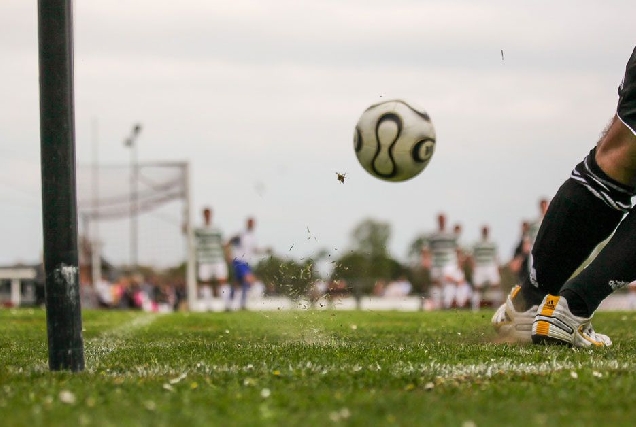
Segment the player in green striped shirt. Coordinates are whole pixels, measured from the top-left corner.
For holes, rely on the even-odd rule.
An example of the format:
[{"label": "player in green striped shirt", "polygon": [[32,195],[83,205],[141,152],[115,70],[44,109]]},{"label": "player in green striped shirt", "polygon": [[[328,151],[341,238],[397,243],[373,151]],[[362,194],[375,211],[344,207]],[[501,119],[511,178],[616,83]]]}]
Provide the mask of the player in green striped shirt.
[{"label": "player in green striped shirt", "polygon": [[199,296],[203,301],[206,310],[212,310],[212,302],[214,294],[213,287],[217,287],[217,294],[228,293],[229,289],[224,292],[227,287],[228,271],[225,253],[225,244],[221,230],[212,224],[212,210],[207,207],[203,209],[203,217],[204,221],[203,226],[194,230],[195,246],[199,288]]}]

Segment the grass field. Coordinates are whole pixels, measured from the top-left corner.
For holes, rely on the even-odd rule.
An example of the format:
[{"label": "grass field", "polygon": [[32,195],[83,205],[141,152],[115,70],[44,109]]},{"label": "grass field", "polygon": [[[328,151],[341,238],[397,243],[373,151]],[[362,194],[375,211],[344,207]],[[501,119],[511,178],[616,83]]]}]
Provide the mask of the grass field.
[{"label": "grass field", "polygon": [[84,311],[83,320],[87,370],[79,374],[49,372],[47,365],[46,320],[43,310],[0,310],[0,425],[13,426],[61,425],[244,426],[403,425],[484,426],[579,425],[635,425],[636,415],[632,391],[636,389],[636,312],[600,312],[595,319],[595,329],[610,332],[615,346],[594,351],[526,345],[494,344],[495,336],[489,325],[490,312],[429,312],[425,313],[318,311],[153,314],[116,311]]}]

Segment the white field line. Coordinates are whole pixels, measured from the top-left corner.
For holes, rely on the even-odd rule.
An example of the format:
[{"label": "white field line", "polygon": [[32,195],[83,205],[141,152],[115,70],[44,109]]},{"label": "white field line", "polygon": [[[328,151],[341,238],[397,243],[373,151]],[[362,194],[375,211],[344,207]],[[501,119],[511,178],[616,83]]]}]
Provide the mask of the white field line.
[{"label": "white field line", "polygon": [[[426,363],[410,363],[398,362],[388,366],[352,364],[341,363],[336,365],[326,365],[316,364],[310,361],[288,366],[284,368],[269,366],[264,364],[230,365],[220,365],[198,362],[189,366],[150,366],[146,364],[139,366],[130,366],[127,371],[112,372],[99,370],[103,374],[129,379],[172,377],[171,385],[191,375],[201,375],[230,374],[250,376],[270,375],[288,377],[326,376],[347,374],[358,375],[368,372],[388,371],[392,377],[418,376],[432,382],[439,383],[450,381],[468,381],[492,379],[502,375],[533,375],[544,376],[548,374],[569,371],[573,373],[573,379],[578,376],[578,372],[587,371],[599,379],[605,376],[608,371],[635,371],[636,364],[614,360],[591,360],[584,362],[557,361],[555,360],[538,363],[526,363],[508,360],[493,361],[476,364],[446,364],[433,361]],[[92,355],[98,363],[87,363],[86,371],[93,374],[99,372],[95,365],[99,363],[99,357],[117,349],[117,345],[108,345],[109,352]],[[22,369],[12,370],[12,373],[31,373],[35,371],[47,371],[46,366],[38,366],[31,369]],[[128,329],[125,333],[129,335],[132,330]],[[148,324],[153,320],[147,320]]]},{"label": "white field line", "polygon": [[[95,373],[95,367],[101,363],[100,358],[112,352],[123,348],[124,341],[138,330],[153,323],[159,315],[150,313],[135,317],[129,322],[125,323],[103,333],[96,337],[86,341],[84,346],[86,367],[86,371]],[[14,374],[18,373],[22,373],[26,374],[35,373],[49,372],[49,368],[46,362],[42,362],[29,367],[9,367],[8,371]]]},{"label": "white field line", "polygon": [[434,362],[413,364],[400,362],[388,366],[351,364],[323,365],[308,362],[282,368],[270,367],[264,364],[232,365],[218,365],[199,362],[191,366],[131,366],[129,372],[112,372],[112,376],[133,378],[173,377],[182,379],[190,375],[211,375],[220,374],[289,376],[295,377],[340,375],[346,373],[358,375],[368,372],[388,371],[394,377],[412,376],[416,375],[430,381],[441,382],[457,380],[464,381],[495,378],[501,375],[543,375],[565,371],[590,371],[595,377],[602,378],[607,371],[626,370],[635,370],[636,364],[616,361],[598,360],[577,363],[564,361],[549,361],[538,363],[525,363],[507,360],[501,360],[488,363],[470,364],[445,364]]},{"label": "white field line", "polygon": [[146,327],[153,323],[159,315],[149,313],[144,315],[136,316],[130,321],[105,332],[85,342],[85,351],[86,365],[89,369],[99,364],[101,358],[109,354],[122,348],[126,339],[142,328]]}]

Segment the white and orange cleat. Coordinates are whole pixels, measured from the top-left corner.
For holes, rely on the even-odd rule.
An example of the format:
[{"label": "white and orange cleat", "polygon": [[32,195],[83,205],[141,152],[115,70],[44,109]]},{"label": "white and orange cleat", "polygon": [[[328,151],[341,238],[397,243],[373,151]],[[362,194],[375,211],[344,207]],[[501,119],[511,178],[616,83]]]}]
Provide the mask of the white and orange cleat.
[{"label": "white and orange cleat", "polygon": [[538,310],[538,306],[536,305],[523,312],[516,311],[512,301],[513,299],[522,288],[517,284],[511,291],[506,300],[506,302],[499,307],[493,316],[491,322],[494,328],[502,340],[502,341],[520,343],[528,343],[532,342],[531,333],[534,320]]},{"label": "white and orange cleat", "polygon": [[573,315],[570,310],[566,299],[559,296],[547,295],[539,307],[532,326],[531,339],[536,344],[559,344],[585,348],[611,346],[612,344],[611,340],[608,336],[594,332],[591,322],[592,316],[586,318]]}]

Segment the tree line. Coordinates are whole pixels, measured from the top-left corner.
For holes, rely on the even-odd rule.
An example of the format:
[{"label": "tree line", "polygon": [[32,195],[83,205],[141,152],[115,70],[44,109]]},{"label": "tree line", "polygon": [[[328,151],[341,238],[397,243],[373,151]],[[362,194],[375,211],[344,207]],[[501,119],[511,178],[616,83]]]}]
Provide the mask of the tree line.
[{"label": "tree line", "polygon": [[[274,255],[260,261],[255,268],[255,273],[271,292],[292,297],[305,296],[316,281],[323,280],[327,282],[344,281],[350,294],[363,295],[372,293],[375,284],[379,279],[388,282],[404,276],[413,286],[413,294],[426,294],[431,282],[429,271],[421,266],[420,257],[421,250],[426,239],[425,235],[416,236],[408,248],[408,260],[404,263],[392,257],[387,248],[391,237],[391,228],[390,223],[368,218],[359,223],[351,232],[351,249],[333,254],[323,248],[312,256],[299,261]],[[505,266],[501,266],[502,284],[505,288],[511,288],[515,281],[514,274]],[[317,266],[328,262],[332,267],[328,277],[321,277]],[[465,268],[468,280],[471,276],[470,264],[466,263]]]}]

